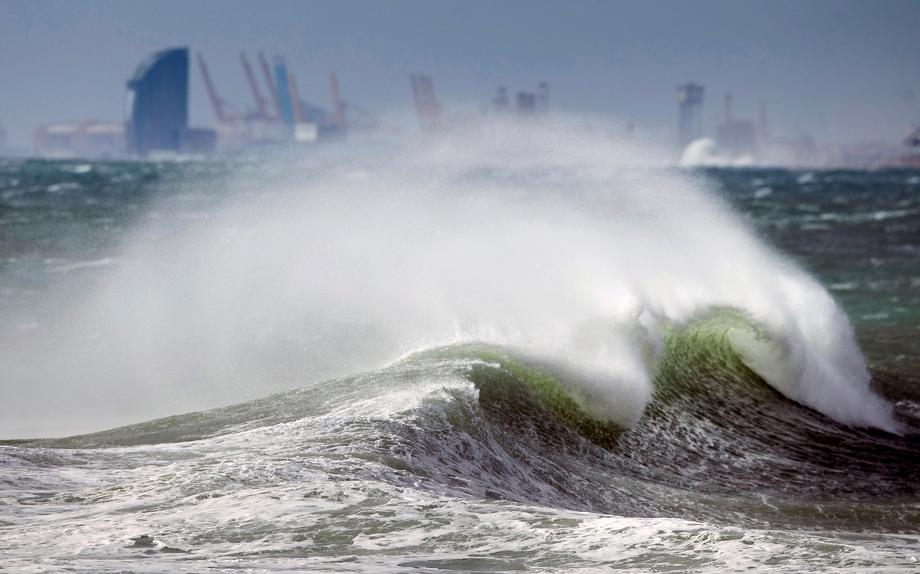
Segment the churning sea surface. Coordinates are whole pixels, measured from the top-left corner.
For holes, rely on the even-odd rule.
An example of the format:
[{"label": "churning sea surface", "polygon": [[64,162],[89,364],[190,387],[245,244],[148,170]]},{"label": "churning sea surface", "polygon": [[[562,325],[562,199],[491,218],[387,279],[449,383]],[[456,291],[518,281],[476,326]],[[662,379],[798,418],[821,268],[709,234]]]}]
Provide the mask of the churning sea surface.
[{"label": "churning sea surface", "polygon": [[636,160],[642,153],[563,135],[552,146],[474,141],[381,152],[365,149],[261,161],[123,162],[0,160],[0,439],[0,572],[184,572],[229,571],[451,572],[918,571],[920,556],[920,172],[896,170],[673,169]]}]

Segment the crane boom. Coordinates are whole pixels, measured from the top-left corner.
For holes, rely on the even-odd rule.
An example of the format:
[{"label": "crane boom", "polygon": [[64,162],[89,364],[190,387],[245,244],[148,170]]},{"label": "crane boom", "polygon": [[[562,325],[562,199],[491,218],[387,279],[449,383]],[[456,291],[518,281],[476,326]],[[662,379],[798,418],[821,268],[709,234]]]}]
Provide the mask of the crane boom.
[{"label": "crane boom", "polygon": [[275,111],[277,115],[281,116],[281,107],[277,87],[275,83],[267,60],[261,50],[259,53],[259,60],[261,68],[272,97],[272,101],[275,107]]},{"label": "crane boom", "polygon": [[223,123],[227,122],[228,118],[223,106],[223,102],[219,96],[213,83],[207,66],[201,53],[197,53],[197,59],[204,82],[216,116],[219,122]]},{"label": "crane boom", "polygon": [[289,71],[288,76],[290,93],[293,105],[294,115],[296,123],[304,123],[304,118],[303,108],[299,97],[295,75]]},{"label": "crane boom", "polygon": [[258,116],[263,119],[268,119],[268,112],[267,103],[260,91],[247,56],[246,56],[245,52],[241,52],[240,55],[241,62],[250,88],[256,103]]}]

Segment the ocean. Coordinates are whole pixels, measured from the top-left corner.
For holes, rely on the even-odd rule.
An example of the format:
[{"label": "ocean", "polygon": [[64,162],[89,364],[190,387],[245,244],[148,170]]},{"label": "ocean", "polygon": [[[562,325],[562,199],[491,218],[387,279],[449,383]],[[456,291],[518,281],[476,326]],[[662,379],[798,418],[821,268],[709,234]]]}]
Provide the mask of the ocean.
[{"label": "ocean", "polygon": [[157,162],[0,160],[0,476],[0,569],[4,572],[518,572],[917,571],[920,540],[920,172],[670,167],[636,144],[570,131],[488,133],[410,145],[336,146],[312,154],[260,160]]}]

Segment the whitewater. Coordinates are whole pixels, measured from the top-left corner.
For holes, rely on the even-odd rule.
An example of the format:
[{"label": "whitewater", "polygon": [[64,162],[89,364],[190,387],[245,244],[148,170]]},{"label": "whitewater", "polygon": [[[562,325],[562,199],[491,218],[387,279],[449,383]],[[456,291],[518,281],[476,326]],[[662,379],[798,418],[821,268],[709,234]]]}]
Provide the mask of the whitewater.
[{"label": "whitewater", "polygon": [[[476,123],[426,140],[359,142],[276,159],[219,164],[6,164],[0,178],[8,232],[0,358],[3,372],[0,516],[0,567],[14,571],[342,571],[565,571],[621,568],[640,571],[833,570],[909,571],[917,566],[920,404],[914,374],[895,353],[871,370],[849,315],[817,277],[765,236],[728,200],[723,187],[745,171],[721,174],[673,168],[666,154],[648,145],[561,120],[541,123]],[[796,196],[769,189],[762,178],[787,176],[772,171],[751,184],[752,213],[783,213],[783,225],[816,225],[790,218],[822,175],[788,178]],[[920,211],[909,193],[890,219],[865,218],[852,225],[891,225],[908,234]],[[51,237],[33,256],[16,235]],[[844,193],[828,174],[826,193]],[[914,280],[905,266],[897,286]]]}]

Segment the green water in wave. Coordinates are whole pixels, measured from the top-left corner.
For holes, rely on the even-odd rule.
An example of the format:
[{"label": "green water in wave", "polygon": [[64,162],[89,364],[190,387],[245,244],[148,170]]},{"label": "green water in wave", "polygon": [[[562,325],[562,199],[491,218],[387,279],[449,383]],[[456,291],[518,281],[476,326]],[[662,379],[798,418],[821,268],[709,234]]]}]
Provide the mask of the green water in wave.
[{"label": "green water in wave", "polygon": [[470,366],[467,376],[479,390],[481,403],[487,405],[514,406],[517,402],[531,400],[550,413],[561,422],[581,435],[601,445],[612,446],[624,429],[612,421],[599,419],[589,414],[588,399],[573,379],[558,370],[525,355],[521,352],[498,346],[482,344],[464,344],[426,351],[417,355],[426,358],[453,359],[471,359],[478,362]]}]

